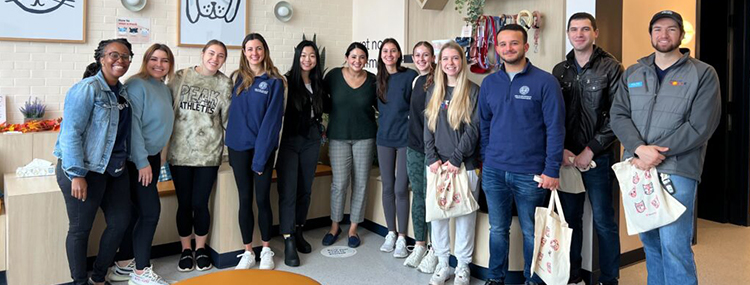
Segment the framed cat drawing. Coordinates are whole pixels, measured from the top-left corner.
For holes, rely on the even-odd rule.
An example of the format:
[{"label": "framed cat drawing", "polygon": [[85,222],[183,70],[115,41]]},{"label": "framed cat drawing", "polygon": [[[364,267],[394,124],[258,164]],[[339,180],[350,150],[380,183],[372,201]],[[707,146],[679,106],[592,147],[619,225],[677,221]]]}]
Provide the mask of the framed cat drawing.
[{"label": "framed cat drawing", "polygon": [[86,14],[87,0],[2,0],[0,4],[0,40],[78,43],[86,43]]}]

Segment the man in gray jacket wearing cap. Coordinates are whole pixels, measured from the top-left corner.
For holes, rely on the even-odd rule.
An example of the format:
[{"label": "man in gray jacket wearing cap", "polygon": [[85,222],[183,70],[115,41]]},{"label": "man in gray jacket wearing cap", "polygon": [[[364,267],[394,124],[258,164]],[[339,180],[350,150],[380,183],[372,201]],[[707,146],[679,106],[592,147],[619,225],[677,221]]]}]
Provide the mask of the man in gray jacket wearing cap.
[{"label": "man in gray jacket wearing cap", "polygon": [[718,77],[713,67],[680,51],[679,46],[685,34],[681,15],[673,11],[661,11],[653,16],[649,28],[654,53],[641,59],[626,70],[621,79],[621,84],[611,108],[611,127],[625,149],[624,158],[633,157],[632,162],[636,167],[646,170],[655,166],[664,184],[673,186],[673,196],[688,209],[674,222],[668,225],[640,234],[646,256],[649,285],[674,284],[688,285],[697,284],[697,275],[691,244],[693,229],[693,218],[697,186],[701,176],[708,141],[719,124],[721,111],[721,102]]}]

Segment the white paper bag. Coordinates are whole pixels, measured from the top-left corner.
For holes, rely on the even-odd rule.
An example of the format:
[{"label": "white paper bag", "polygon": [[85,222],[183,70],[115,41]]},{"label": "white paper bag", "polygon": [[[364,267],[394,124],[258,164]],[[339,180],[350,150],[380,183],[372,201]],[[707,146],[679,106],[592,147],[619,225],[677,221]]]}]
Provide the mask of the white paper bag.
[{"label": "white paper bag", "polygon": [[630,163],[630,159],[612,166],[619,183],[626,220],[627,230],[629,235],[633,235],[655,229],[671,223],[678,219],[686,209],[683,205],[663,189],[659,179],[659,175],[654,167],[647,171],[638,169]]},{"label": "white paper bag", "polygon": [[459,172],[455,174],[448,173],[445,166],[438,168],[437,173],[432,173],[428,168],[426,178],[427,182],[426,195],[426,221],[440,220],[469,214],[479,209],[479,207],[470,190],[468,176],[464,165],[462,162]]},{"label": "white paper bag", "polygon": [[[553,190],[548,207],[537,207],[535,213],[535,224],[533,260],[531,265],[532,275],[537,274],[547,285],[565,285],[568,283],[570,271],[570,248],[573,230],[567,225],[557,192]],[[556,205],[558,213],[554,212]]]}]

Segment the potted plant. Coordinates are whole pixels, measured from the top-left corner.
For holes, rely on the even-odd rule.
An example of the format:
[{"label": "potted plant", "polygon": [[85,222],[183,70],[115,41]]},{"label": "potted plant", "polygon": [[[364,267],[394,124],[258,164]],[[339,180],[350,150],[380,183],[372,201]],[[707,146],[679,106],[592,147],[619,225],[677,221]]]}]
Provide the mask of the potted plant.
[{"label": "potted plant", "polygon": [[485,4],[485,0],[455,0],[455,10],[459,13],[463,13],[465,7],[466,11],[466,16],[465,20],[467,20],[471,24],[474,29],[476,29],[477,21],[483,12],[483,8]]},{"label": "potted plant", "polygon": [[46,104],[45,106],[36,96],[32,102],[30,97],[28,101],[25,102],[24,106],[19,109],[22,114],[23,114],[24,118],[24,124],[29,121],[40,120],[43,118],[46,108]]}]

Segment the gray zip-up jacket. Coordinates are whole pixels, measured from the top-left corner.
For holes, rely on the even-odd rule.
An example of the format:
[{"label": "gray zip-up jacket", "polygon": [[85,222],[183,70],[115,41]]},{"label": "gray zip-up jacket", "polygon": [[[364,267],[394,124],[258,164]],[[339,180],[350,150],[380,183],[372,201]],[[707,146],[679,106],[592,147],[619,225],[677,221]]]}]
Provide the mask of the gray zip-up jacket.
[{"label": "gray zip-up jacket", "polygon": [[667,157],[657,168],[658,172],[683,176],[700,181],[706,150],[707,142],[719,124],[721,112],[721,101],[718,75],[713,67],[690,56],[687,52],[669,68],[662,82],[659,82],[655,68],[655,53],[643,58],[626,70],[621,79],[621,84],[611,108],[611,127],[625,149],[623,159],[632,157],[636,148],[642,145],[656,145],[670,148],[663,154]]},{"label": "gray zip-up jacket", "polygon": [[[464,163],[466,170],[472,170],[478,167],[479,155],[479,116],[477,107],[479,88],[476,84],[469,82],[469,93],[471,116],[471,124],[462,123],[458,130],[454,130],[449,124],[447,116],[447,108],[451,103],[454,87],[446,87],[446,93],[439,113],[435,133],[429,130],[427,122],[425,117],[424,132],[425,154],[425,159],[426,167],[439,160],[443,162],[450,161],[451,164],[457,167]],[[433,92],[434,84],[427,91],[425,101],[425,106],[428,106]]]}]

